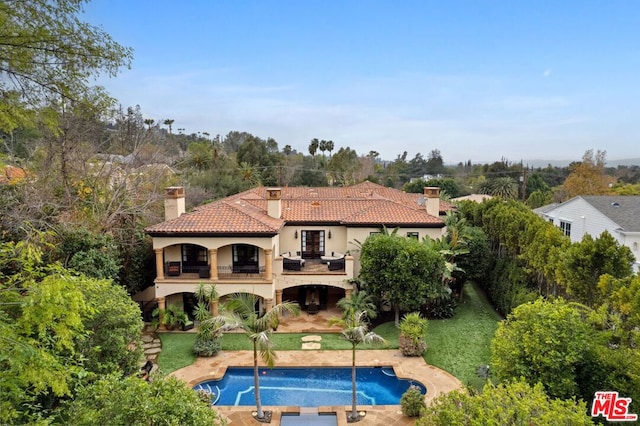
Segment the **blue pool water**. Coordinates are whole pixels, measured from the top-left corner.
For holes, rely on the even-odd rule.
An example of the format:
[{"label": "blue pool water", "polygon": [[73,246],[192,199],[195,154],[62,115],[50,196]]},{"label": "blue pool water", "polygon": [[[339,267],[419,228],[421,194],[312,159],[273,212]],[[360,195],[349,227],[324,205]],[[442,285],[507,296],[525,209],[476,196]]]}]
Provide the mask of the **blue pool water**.
[{"label": "blue pool water", "polygon": [[[333,405],[350,405],[352,394],[350,367],[331,368],[317,367],[300,367],[296,368],[264,368],[259,369],[261,403],[265,405],[282,406],[298,406],[309,407]],[[391,367],[358,367],[356,375],[357,383],[357,405],[399,405],[401,396],[412,384],[418,386],[424,395],[427,389],[419,382],[396,378]],[[228,369],[223,379],[206,381],[195,386],[196,390],[204,389],[212,394],[212,404],[224,406],[250,406],[255,405],[253,374],[253,368],[233,367]]]}]

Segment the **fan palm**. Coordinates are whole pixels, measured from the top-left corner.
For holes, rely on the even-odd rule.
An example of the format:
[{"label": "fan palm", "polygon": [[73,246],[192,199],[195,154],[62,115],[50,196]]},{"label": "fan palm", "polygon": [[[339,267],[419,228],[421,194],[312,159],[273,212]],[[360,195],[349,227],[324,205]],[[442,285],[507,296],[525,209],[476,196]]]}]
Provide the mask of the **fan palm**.
[{"label": "fan palm", "polygon": [[343,310],[343,314],[342,318],[344,319],[352,315],[356,312],[365,311],[365,319],[371,319],[377,317],[377,311],[376,306],[373,302],[373,298],[363,290],[360,291],[351,293],[349,297],[345,297],[338,300],[337,305],[339,308]]},{"label": "fan palm", "polygon": [[245,293],[237,293],[232,295],[226,306],[228,310],[225,316],[227,321],[243,331],[252,342],[253,346],[254,372],[254,385],[258,419],[265,419],[265,413],[262,407],[260,395],[258,361],[258,354],[268,367],[274,367],[276,356],[273,343],[270,339],[272,326],[282,314],[288,314],[298,315],[300,311],[299,304],[291,302],[284,302],[277,304],[261,315],[255,308],[259,299],[256,295]]},{"label": "fan palm", "polygon": [[342,335],[352,346],[352,406],[351,413],[348,417],[349,421],[356,421],[360,419],[357,411],[357,397],[356,374],[356,347],[360,344],[386,344],[385,339],[375,333],[368,330],[368,324],[366,320],[366,311],[355,312],[351,311],[351,314],[345,318],[333,318],[329,323],[338,325],[342,327]]}]

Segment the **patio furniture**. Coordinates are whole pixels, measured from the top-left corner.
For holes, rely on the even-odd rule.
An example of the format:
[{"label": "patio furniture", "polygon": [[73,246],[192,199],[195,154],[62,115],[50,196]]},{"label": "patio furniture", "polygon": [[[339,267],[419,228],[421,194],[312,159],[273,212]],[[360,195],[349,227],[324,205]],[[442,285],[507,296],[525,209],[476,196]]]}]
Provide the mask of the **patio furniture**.
[{"label": "patio furniture", "polygon": [[331,255],[326,255],[320,256],[320,258],[323,263],[327,263],[333,260],[338,260],[344,258],[345,254],[340,252],[334,252],[331,252]]},{"label": "patio furniture", "polygon": [[168,263],[167,274],[169,276],[179,276],[181,272],[181,263],[179,262],[170,262]]},{"label": "patio furniture", "polygon": [[295,271],[300,271],[301,269],[302,264],[301,259],[297,259],[285,258],[283,260],[283,268],[284,270]]},{"label": "patio furniture", "polygon": [[315,303],[310,303],[307,308],[307,313],[310,315],[316,315],[319,311],[319,306]]},{"label": "patio furniture", "polygon": [[199,278],[210,278],[210,271],[209,266],[204,266],[199,268]]},{"label": "patio furniture", "polygon": [[332,260],[328,262],[328,268],[330,271],[343,270],[345,269],[345,260],[346,259],[342,258],[337,260]]}]

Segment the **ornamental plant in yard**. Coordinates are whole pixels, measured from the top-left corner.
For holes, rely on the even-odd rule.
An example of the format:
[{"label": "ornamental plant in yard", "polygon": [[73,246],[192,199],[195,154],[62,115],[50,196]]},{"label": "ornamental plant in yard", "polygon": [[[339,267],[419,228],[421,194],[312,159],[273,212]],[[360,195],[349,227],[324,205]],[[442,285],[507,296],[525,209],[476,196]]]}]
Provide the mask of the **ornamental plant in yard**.
[{"label": "ornamental plant in yard", "polygon": [[426,338],[428,323],[427,319],[421,317],[418,312],[413,312],[405,315],[400,323],[399,330],[399,347],[403,355],[408,356],[420,356],[427,350]]}]

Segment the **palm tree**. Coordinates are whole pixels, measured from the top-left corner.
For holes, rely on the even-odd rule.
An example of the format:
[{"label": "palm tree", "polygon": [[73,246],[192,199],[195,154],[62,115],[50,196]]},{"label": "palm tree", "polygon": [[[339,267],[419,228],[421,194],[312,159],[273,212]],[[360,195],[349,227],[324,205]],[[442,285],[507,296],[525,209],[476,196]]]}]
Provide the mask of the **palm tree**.
[{"label": "palm tree", "polygon": [[169,130],[169,133],[171,137],[172,131],[172,126],[175,120],[171,119],[165,119],[163,123],[163,124],[168,126]]},{"label": "palm tree", "polygon": [[320,141],[316,138],[313,138],[309,146],[309,152],[314,159],[315,159],[315,155],[318,149]]},{"label": "palm tree", "polygon": [[360,419],[357,410],[356,364],[356,347],[360,344],[386,344],[385,339],[373,332],[368,331],[368,324],[366,320],[366,311],[360,311],[358,312],[353,312],[345,318],[331,318],[330,324],[335,324],[342,327],[342,335],[352,346],[352,408],[351,412],[348,416],[348,421],[354,422]]},{"label": "palm tree", "polygon": [[516,199],[518,192],[518,187],[517,183],[513,178],[509,177],[497,177],[499,178],[492,179],[489,184],[489,194],[493,196],[500,197],[507,199]]},{"label": "palm tree", "polygon": [[323,161],[325,158],[325,151],[327,151],[327,141],[325,140],[321,140],[319,143],[318,149],[323,153]]},{"label": "palm tree", "polygon": [[274,366],[276,355],[270,336],[273,324],[277,322],[280,316],[284,314],[298,315],[300,311],[299,304],[291,302],[283,302],[274,306],[269,310],[260,315],[255,308],[259,299],[256,295],[245,293],[237,293],[232,295],[227,305],[227,322],[235,324],[237,328],[241,329],[253,343],[254,372],[254,385],[258,419],[265,419],[265,413],[262,407],[260,396],[258,362],[258,352],[260,357],[270,368]]},{"label": "palm tree", "polygon": [[334,149],[334,142],[332,140],[328,140],[326,143],[326,148],[329,153],[330,159],[331,157],[331,153]]},{"label": "palm tree", "polygon": [[153,119],[144,119],[144,125],[145,123],[148,127],[148,130],[151,131],[151,126],[154,124],[155,120]]},{"label": "palm tree", "polygon": [[349,316],[351,316],[356,312],[365,311],[365,319],[371,319],[377,317],[377,310],[372,297],[363,290],[351,293],[349,297],[345,297],[338,300],[337,305],[343,312],[342,318],[345,319]]}]

